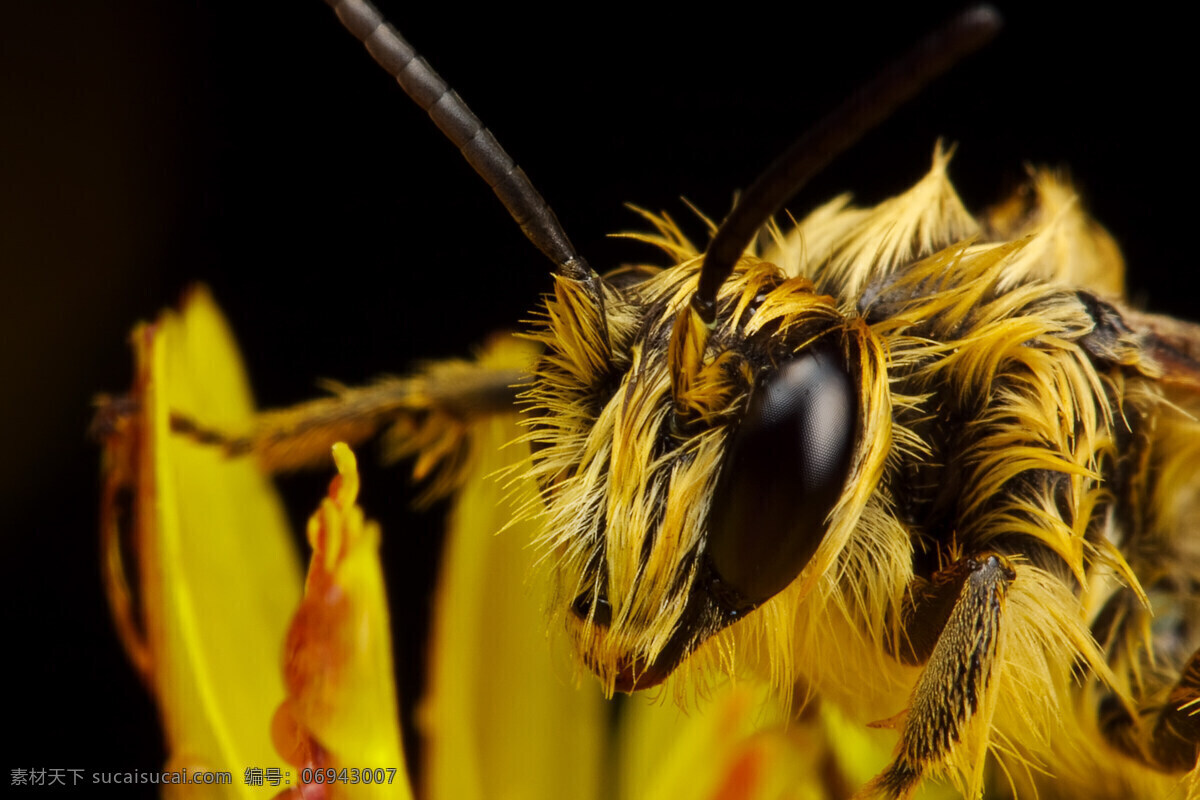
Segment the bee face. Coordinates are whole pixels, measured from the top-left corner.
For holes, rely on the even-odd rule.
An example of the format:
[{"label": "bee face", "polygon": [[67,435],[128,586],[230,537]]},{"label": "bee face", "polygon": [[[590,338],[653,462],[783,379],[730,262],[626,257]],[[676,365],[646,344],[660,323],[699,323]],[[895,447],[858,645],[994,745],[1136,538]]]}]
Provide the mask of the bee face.
[{"label": "bee face", "polygon": [[[706,640],[788,586],[817,554],[850,472],[852,451],[863,450],[858,369],[849,368],[861,354],[832,296],[817,294],[810,279],[792,278],[765,262],[747,266],[723,286],[716,325],[706,338],[712,359],[687,382],[672,362],[672,334],[680,329],[699,273],[696,258],[634,284],[610,283],[606,289],[604,321],[590,311],[591,299],[570,281],[560,281],[533,336],[546,346],[528,395],[534,475],[542,487],[546,533],[541,543],[557,566],[560,605],[568,605],[567,622],[584,659],[607,687],[628,691],[657,684]],[[848,524],[858,508],[838,508],[838,524]]]}]

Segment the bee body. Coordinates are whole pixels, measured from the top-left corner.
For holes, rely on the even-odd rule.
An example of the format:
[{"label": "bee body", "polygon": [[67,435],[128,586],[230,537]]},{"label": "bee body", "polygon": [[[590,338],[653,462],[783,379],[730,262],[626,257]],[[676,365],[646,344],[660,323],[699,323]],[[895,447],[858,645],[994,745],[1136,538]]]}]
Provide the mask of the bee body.
[{"label": "bee body", "polygon": [[[1188,511],[1162,512],[1166,496],[1189,507],[1200,480],[1193,457],[1200,430],[1180,405],[1195,407],[1194,388],[1175,385],[1114,305],[1075,285],[1076,273],[1118,275],[1122,266],[1108,236],[1071,205],[1055,205],[1069,193],[1050,173],[1035,176],[1038,198],[1022,229],[995,241],[997,222],[968,216],[945,177],[946,157],[939,149],[932,172],[907,194],[866,211],[831,202],[770,246],[762,261],[745,261],[724,290],[708,349],[720,355],[701,371],[689,405],[681,407],[665,344],[697,276],[688,260],[608,299],[611,357],[587,358],[605,346],[561,322],[588,327],[578,295],[561,283],[537,338],[547,347],[526,400],[535,412],[530,434],[548,522],[544,545],[558,563],[559,597],[583,660],[606,684],[627,690],[657,683],[678,667],[703,676],[719,664],[736,673],[739,637],[763,643],[766,663],[756,665],[788,695],[794,681],[870,721],[883,708],[908,709],[899,758],[875,788],[905,795],[928,770],[949,774],[968,795],[978,791],[984,751],[1001,741],[1013,774],[1050,760],[1096,794],[1150,796],[1174,784],[1160,773],[1173,760],[1188,767],[1196,744],[1185,736],[1155,756],[1150,742],[1134,743],[1136,724],[1116,710],[1123,704],[1158,708],[1200,645],[1190,614],[1196,591]],[[722,472],[746,470],[730,454],[762,377],[823,341],[832,342],[857,387],[857,441],[845,485],[797,578],[763,603],[728,585],[737,571],[712,554]],[[1167,650],[1133,644],[1153,639],[1144,583],[1173,611]],[[772,512],[752,504],[739,506],[739,547]],[[668,221],[659,221],[662,246],[677,252],[686,247]],[[760,457],[789,459],[791,442],[778,441]],[[1078,722],[1066,749],[1056,743],[1064,719]],[[754,485],[772,481],[773,462]],[[1150,488],[1149,474],[1170,478]],[[1074,753],[1080,738],[1094,746]],[[742,571],[757,580],[757,563]]]}]

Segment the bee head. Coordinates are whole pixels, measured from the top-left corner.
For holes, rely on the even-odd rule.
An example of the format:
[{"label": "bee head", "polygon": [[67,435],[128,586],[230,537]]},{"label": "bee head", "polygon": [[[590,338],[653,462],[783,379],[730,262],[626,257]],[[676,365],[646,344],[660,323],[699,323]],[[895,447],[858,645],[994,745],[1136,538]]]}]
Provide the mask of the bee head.
[{"label": "bee head", "polygon": [[890,408],[879,346],[851,310],[814,291],[812,283],[743,257],[757,231],[821,168],[930,80],[995,34],[1000,20],[989,7],[967,10],[922,41],[797,141],[746,190],[701,259],[660,223],[663,241],[685,258],[677,267],[656,273],[640,270],[601,279],[576,251],[544,199],[477,117],[368,1],[334,1],[340,19],[458,148],[493,190],[532,243],[555,264],[555,291],[533,336],[546,347],[524,399],[530,414],[528,435],[547,522],[542,543],[558,565],[560,592],[582,655],[608,688],[629,690],[659,683],[698,645],[794,584],[802,596],[834,563],[879,477],[890,435]]},{"label": "bee head", "polygon": [[581,657],[607,688],[628,691],[657,684],[706,641],[805,576],[807,587],[831,566],[869,491],[846,491],[864,478],[865,438],[880,439],[866,399],[881,387],[864,371],[870,339],[806,278],[790,278],[768,263],[745,258],[719,291],[713,325],[703,323],[689,305],[701,273],[698,258],[671,269],[626,271],[603,279],[603,314],[597,313],[593,293],[579,282],[559,278],[534,337],[546,346],[526,398],[530,441],[545,521],[541,544],[556,569],[558,602]]}]

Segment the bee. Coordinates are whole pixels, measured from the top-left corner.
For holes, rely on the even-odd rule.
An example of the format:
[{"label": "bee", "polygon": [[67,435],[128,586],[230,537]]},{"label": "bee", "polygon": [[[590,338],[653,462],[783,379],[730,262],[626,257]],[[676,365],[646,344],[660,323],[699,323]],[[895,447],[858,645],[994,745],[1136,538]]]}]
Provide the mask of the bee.
[{"label": "bee", "polygon": [[[1120,262],[1109,236],[1083,216],[1062,179],[1036,172],[1026,190],[978,217],[968,214],[946,178],[950,153],[939,145],[928,175],[907,193],[869,209],[834,200],[788,229],[767,228],[756,245],[734,238],[724,265],[713,267],[670,218],[652,216],[650,240],[678,262],[665,270],[638,266],[601,276],[590,268],[508,166],[487,167],[514,214],[557,267],[552,292],[527,333],[541,348],[531,372],[479,362],[432,366],[413,378],[380,383],[270,415],[248,436],[232,437],[180,416],[175,429],[282,470],[314,460],[333,438],[356,440],[390,425],[396,454],[416,456],[436,495],[455,491],[469,462],[473,420],[520,407],[527,412],[528,475],[536,487],[520,512],[543,526],[539,549],[557,573],[551,613],[607,692],[645,690],[679,671],[705,674],[740,669],[748,640],[761,646],[760,669],[785,697],[798,686],[867,719],[881,706],[907,711],[883,722],[900,732],[895,759],[869,788],[886,796],[908,796],[928,775],[948,775],[970,794],[980,790],[983,759],[1041,764],[1052,756],[1074,790],[1152,796],[1195,767],[1198,664],[1196,507],[1196,329],[1188,323],[1135,311],[1121,299]],[[332,2],[360,38],[380,30],[368,6]],[[492,149],[459,107],[449,103],[439,125]],[[410,63],[387,37],[376,39],[393,70]],[[776,203],[747,222],[751,233],[766,225]],[[1014,782],[1042,782],[1018,768]]]}]

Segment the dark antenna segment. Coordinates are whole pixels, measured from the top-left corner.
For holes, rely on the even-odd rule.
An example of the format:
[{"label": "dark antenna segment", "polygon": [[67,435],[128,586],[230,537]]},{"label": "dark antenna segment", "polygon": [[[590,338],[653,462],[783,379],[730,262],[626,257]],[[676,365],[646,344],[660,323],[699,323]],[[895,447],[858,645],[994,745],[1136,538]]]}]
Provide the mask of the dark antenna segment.
[{"label": "dark antenna segment", "polygon": [[800,137],[755,180],[717,231],[706,252],[699,283],[691,303],[703,322],[711,325],[715,319],[717,292],[761,226],[816,174],[940,74],[988,42],[1001,28],[1000,14],[990,6],[979,6],[961,13],[921,40],[917,45],[850,96],[809,131]]},{"label": "dark antenna segment", "polygon": [[530,241],[556,265],[558,275],[594,284],[594,274],[587,262],[577,253],[555,215],[523,171],[504,150],[492,134],[462,100],[368,0],[326,0],[346,28],[363,43],[374,60],[394,77],[409,97],[428,114],[441,131],[454,143],[471,166],[489,185]]}]

